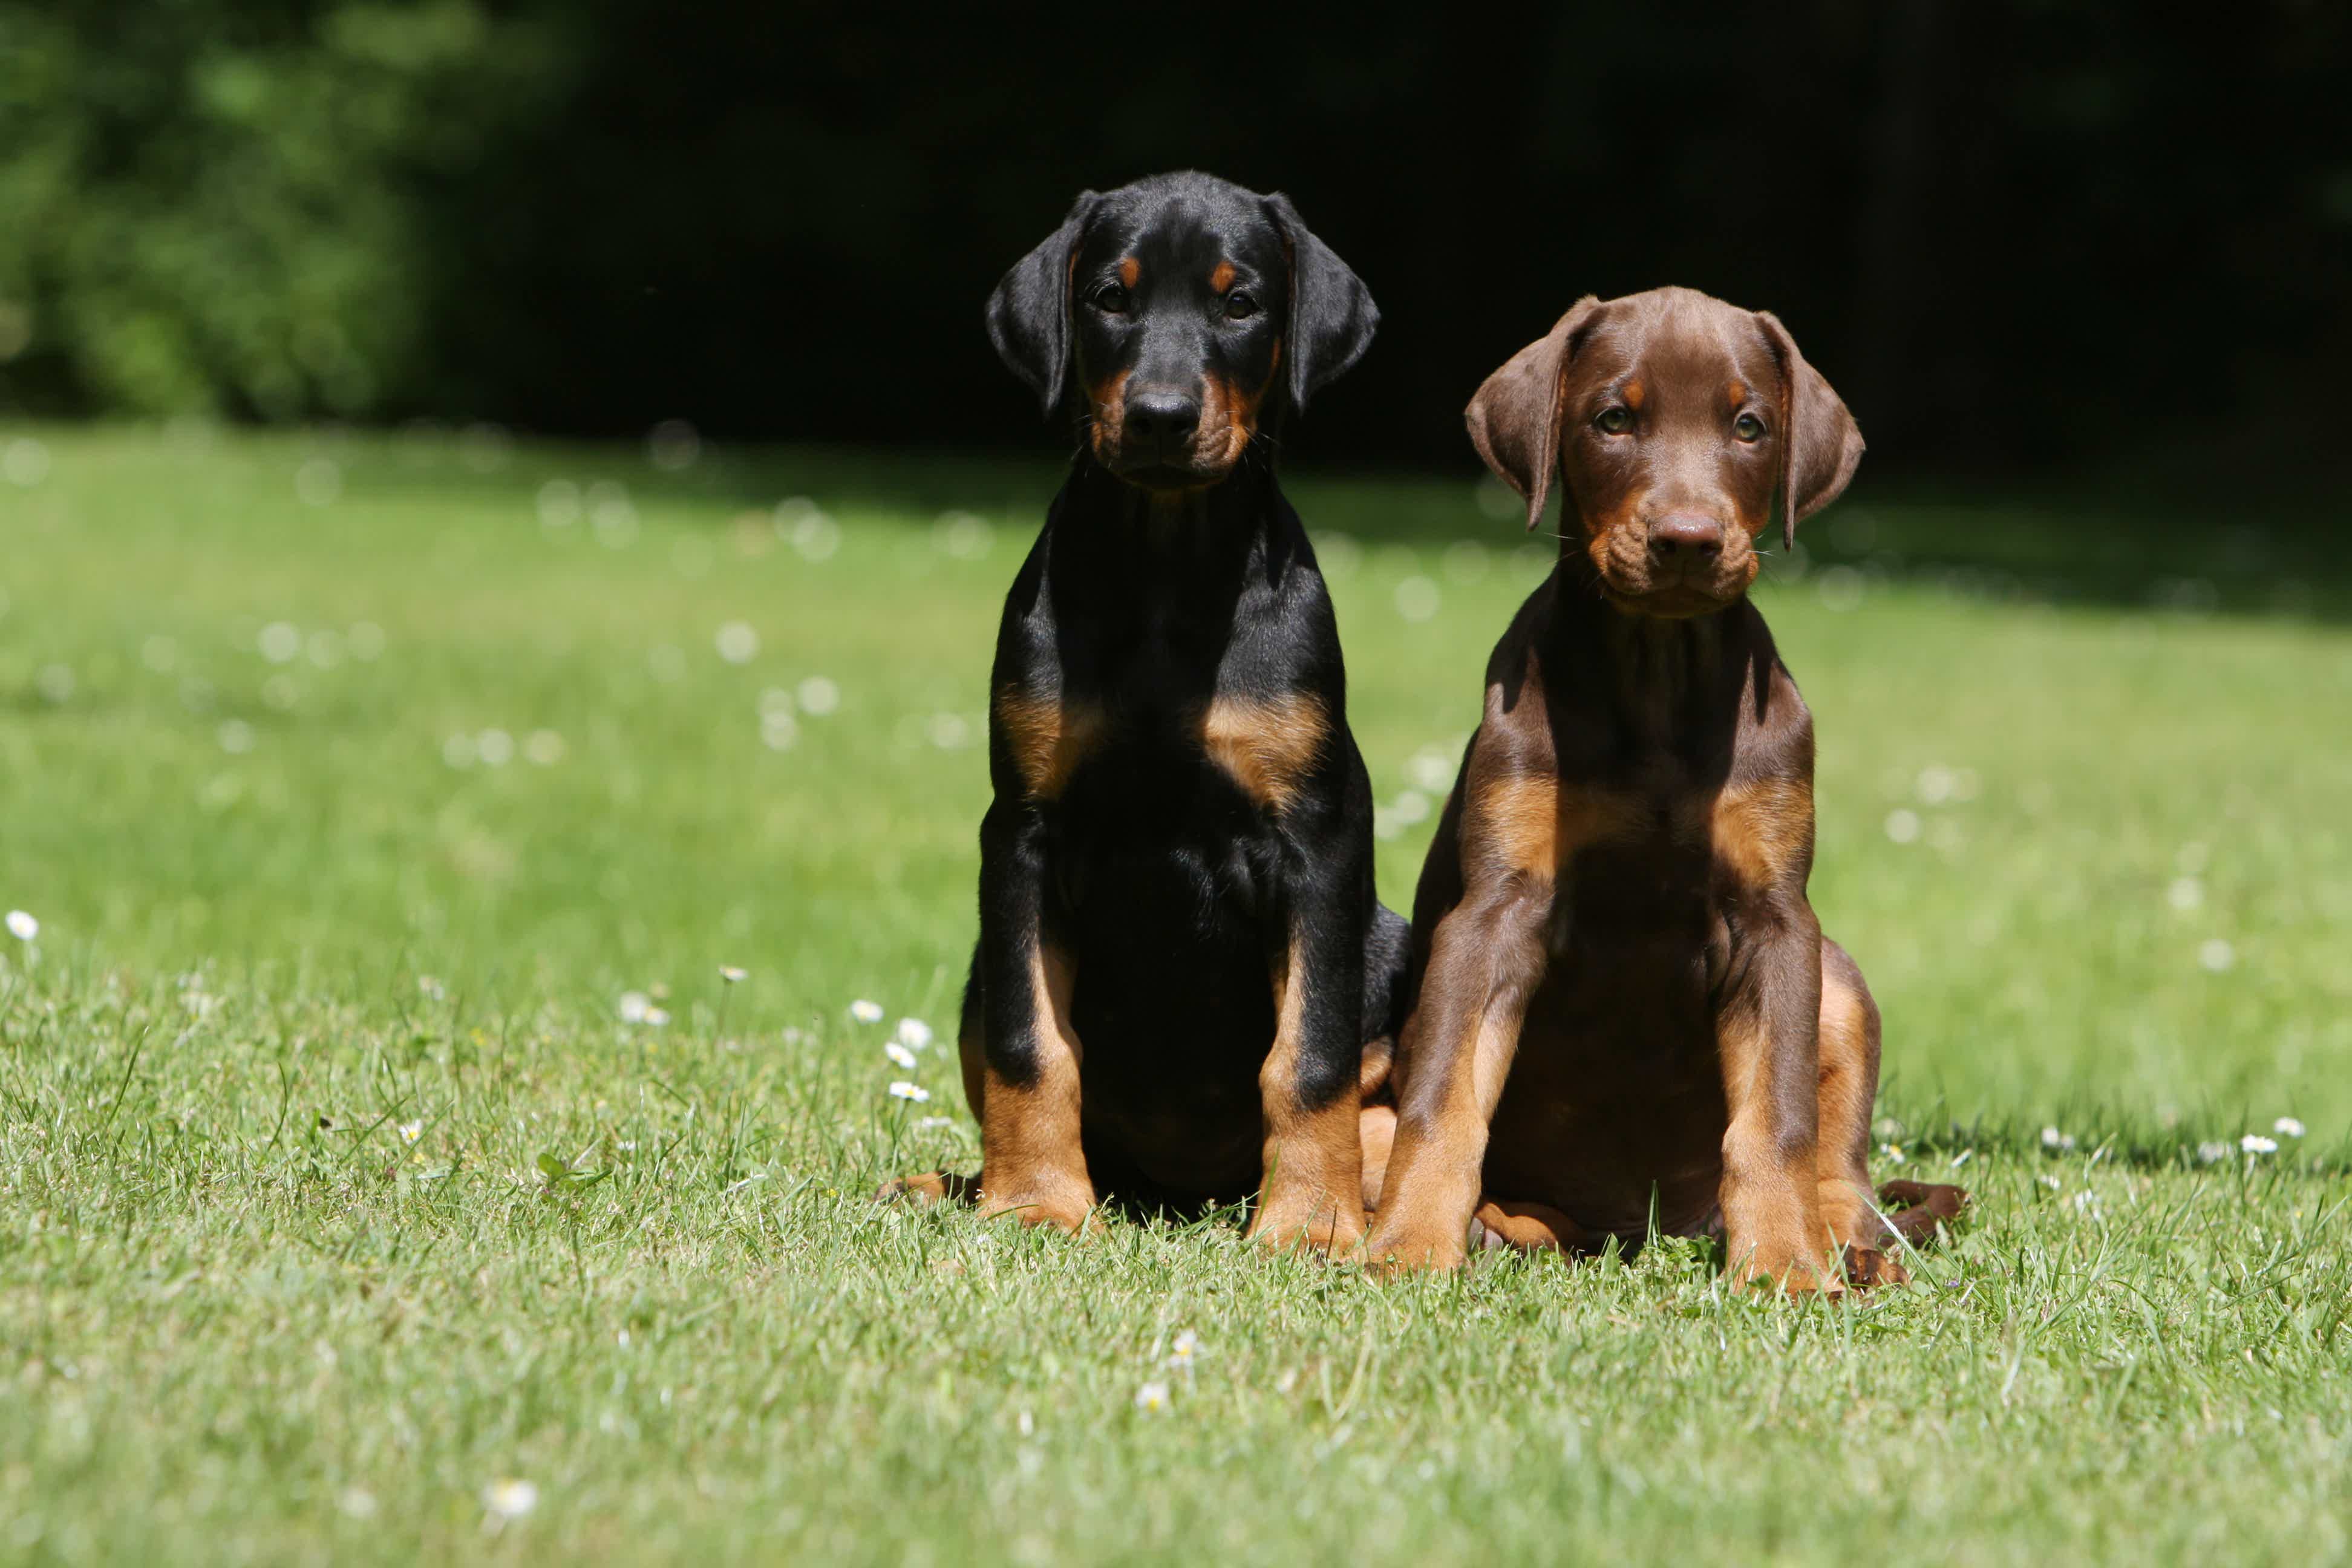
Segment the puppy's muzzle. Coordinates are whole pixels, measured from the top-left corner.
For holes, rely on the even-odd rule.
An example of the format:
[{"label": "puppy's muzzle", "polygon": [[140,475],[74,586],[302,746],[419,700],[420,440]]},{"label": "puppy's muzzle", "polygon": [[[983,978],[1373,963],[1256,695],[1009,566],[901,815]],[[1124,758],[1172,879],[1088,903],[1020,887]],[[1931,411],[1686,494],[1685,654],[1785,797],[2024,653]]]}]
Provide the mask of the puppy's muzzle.
[{"label": "puppy's muzzle", "polygon": [[1653,572],[1660,586],[1679,583],[1703,584],[1711,582],[1723,552],[1726,531],[1720,520],[1705,512],[1677,511],[1653,521],[1647,531],[1647,549]]},{"label": "puppy's muzzle", "polygon": [[1122,478],[1139,484],[1195,484],[1208,477],[1198,448],[1202,405],[1197,395],[1171,389],[1130,389],[1125,397],[1112,467]]}]

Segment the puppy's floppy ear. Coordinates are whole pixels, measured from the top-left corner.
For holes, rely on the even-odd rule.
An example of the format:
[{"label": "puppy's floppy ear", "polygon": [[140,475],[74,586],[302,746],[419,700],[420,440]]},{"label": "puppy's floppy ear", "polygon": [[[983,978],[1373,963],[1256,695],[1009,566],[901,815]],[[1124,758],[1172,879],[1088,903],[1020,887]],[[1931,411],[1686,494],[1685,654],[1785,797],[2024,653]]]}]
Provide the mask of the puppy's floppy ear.
[{"label": "puppy's floppy ear", "polygon": [[1589,294],[1576,302],[1542,338],[1522,349],[1484,382],[1465,412],[1472,441],[1491,470],[1527,500],[1527,528],[1531,531],[1538,525],[1558,466],[1558,436],[1562,416],[1560,401],[1567,368],[1596,317],[1601,302]]},{"label": "puppy's floppy ear", "polygon": [[1076,254],[1102,197],[1088,190],[1080,195],[1061,226],[1005,274],[990,298],[986,318],[990,337],[1003,362],[1038,394],[1044,413],[1050,416],[1062,400],[1070,356],[1070,281]]},{"label": "puppy's floppy ear", "polygon": [[1310,395],[1349,370],[1369,348],[1381,317],[1364,284],[1342,260],[1304,224],[1287,196],[1276,192],[1264,198],[1265,212],[1283,235],[1289,259],[1288,395],[1294,407],[1303,409]]},{"label": "puppy's floppy ear", "polygon": [[1782,365],[1783,515],[1784,548],[1793,548],[1795,524],[1832,502],[1848,485],[1864,451],[1864,443],[1854,419],[1830,384],[1803,358],[1784,325],[1769,311],[1756,312]]}]

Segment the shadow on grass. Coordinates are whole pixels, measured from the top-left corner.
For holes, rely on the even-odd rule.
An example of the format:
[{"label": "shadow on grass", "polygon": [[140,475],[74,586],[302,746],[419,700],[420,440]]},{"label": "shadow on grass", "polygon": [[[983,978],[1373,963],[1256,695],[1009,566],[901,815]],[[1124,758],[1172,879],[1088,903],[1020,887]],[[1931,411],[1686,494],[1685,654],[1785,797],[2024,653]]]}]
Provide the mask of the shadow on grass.
[{"label": "shadow on grass", "polygon": [[[2341,543],[2352,500],[2320,480],[2283,481],[2262,496],[2220,492],[2203,468],[2153,463],[2098,474],[1967,486],[1863,475],[1837,507],[1804,526],[1794,560],[1772,547],[1765,558],[1769,575],[1848,569],[1879,580],[1918,583],[1967,596],[2185,614],[2221,613],[2331,622],[2352,621],[2352,554]],[[511,486],[525,503],[549,479],[625,484],[636,500],[724,507],[731,517],[772,510],[785,498],[805,497],[828,512],[893,518],[928,527],[946,512],[977,512],[1020,536],[1038,526],[1067,466],[1056,458],[871,448],[758,447],[710,449],[685,468],[661,470],[635,446],[525,445],[489,472],[451,459],[460,446],[397,437],[355,466],[354,479],[395,489],[445,489],[474,497]],[[1433,547],[1467,539],[1505,549],[1522,541],[1517,501],[1496,482],[1466,467],[1452,474],[1352,474],[1297,468],[1286,473],[1286,488],[1312,531],[1348,533],[1365,544]]]}]

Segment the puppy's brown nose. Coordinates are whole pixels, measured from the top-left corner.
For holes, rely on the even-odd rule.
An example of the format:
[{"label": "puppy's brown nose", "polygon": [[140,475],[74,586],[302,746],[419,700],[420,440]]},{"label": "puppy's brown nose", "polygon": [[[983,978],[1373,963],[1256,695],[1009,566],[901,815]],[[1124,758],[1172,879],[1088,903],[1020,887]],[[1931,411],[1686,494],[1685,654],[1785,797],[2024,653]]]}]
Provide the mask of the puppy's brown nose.
[{"label": "puppy's brown nose", "polygon": [[1648,550],[1654,561],[1661,564],[1696,565],[1712,562],[1721,552],[1724,535],[1721,521],[1707,513],[1685,511],[1667,514],[1653,522],[1648,531]]}]

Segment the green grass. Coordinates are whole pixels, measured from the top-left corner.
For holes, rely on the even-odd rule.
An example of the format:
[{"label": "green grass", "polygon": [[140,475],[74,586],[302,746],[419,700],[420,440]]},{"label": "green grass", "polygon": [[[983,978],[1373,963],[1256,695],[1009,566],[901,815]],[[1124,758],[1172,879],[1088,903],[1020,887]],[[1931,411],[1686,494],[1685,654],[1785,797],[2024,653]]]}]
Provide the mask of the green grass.
[{"label": "green grass", "polygon": [[[0,431],[0,905],[39,916],[37,943],[0,938],[0,1552],[14,1561],[2343,1561],[2350,1552],[2352,834],[2352,644],[2321,542],[2255,521],[2214,537],[2156,500],[1992,505],[1857,489],[1762,592],[1822,732],[1816,907],[1868,972],[1889,1017],[1885,1138],[1979,1192],[1978,1222],[1903,1291],[1832,1310],[1736,1298],[1697,1247],[1660,1245],[1628,1264],[1489,1263],[1460,1279],[1376,1286],[1351,1270],[1252,1255],[1230,1215],[1189,1227],[1121,1223],[1091,1245],[864,1202],[884,1174],[977,1156],[945,1037],[908,1074],[879,1048],[901,1016],[947,1027],[971,932],[985,667],[998,604],[1053,479],[1046,466],[720,452],[671,473],[628,449],[507,448],[480,437]],[[1475,717],[1484,653],[1541,566],[1466,481],[1293,484],[1326,546],[1354,680],[1351,716],[1385,805],[1381,888],[1404,903],[1431,825],[1405,798],[1426,747],[1450,755]],[[626,484],[631,520],[546,526],[537,500],[548,479]],[[812,561],[772,521],[793,493],[838,520]],[[2286,1114],[2310,1129],[2266,1157],[2233,1146]],[[785,750],[762,741],[766,693],[802,708]],[[485,1510],[501,1477],[537,1487],[526,1516]],[[491,729],[511,738],[511,760],[453,767]],[[1405,578],[1435,584],[1433,618],[1398,613]],[[650,992],[667,1026],[623,1023],[625,992]],[[723,626],[757,635],[745,663],[719,657]],[[805,712],[808,679],[835,683],[837,710]],[[925,1107],[885,1096],[901,1076],[936,1091]]]}]

